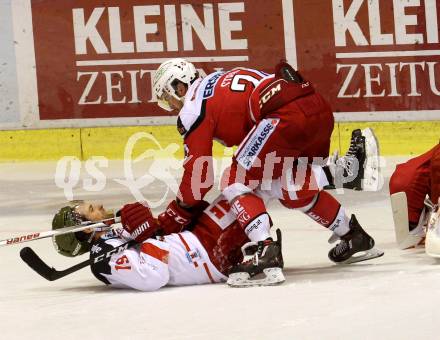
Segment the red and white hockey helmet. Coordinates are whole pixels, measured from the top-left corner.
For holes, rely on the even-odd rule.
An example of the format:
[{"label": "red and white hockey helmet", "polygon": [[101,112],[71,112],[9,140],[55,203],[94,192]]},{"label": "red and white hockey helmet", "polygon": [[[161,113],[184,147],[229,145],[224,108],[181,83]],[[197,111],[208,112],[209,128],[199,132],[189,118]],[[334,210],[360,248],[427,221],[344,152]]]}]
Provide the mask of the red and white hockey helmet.
[{"label": "red and white hockey helmet", "polygon": [[178,82],[181,82],[188,87],[198,78],[199,74],[193,64],[181,58],[174,58],[176,59],[171,59],[161,64],[155,74],[153,81],[153,90],[158,100],[158,105],[162,108],[168,111],[172,111],[172,109],[168,102],[163,98],[164,92],[165,92],[179,100],[183,100],[185,96],[179,97],[176,91]]}]

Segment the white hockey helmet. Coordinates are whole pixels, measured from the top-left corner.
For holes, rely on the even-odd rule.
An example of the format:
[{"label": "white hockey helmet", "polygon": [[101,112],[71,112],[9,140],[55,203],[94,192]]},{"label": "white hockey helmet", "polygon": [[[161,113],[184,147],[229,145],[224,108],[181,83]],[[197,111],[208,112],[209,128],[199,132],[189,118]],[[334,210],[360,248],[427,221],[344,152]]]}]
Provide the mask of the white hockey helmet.
[{"label": "white hockey helmet", "polygon": [[168,94],[181,101],[184,97],[179,97],[176,91],[177,85],[180,81],[188,87],[200,76],[193,64],[181,58],[174,58],[176,59],[171,59],[161,64],[155,74],[153,81],[153,90],[158,100],[158,105],[162,108],[168,111],[172,111],[172,109],[168,102],[163,97],[165,91]]}]

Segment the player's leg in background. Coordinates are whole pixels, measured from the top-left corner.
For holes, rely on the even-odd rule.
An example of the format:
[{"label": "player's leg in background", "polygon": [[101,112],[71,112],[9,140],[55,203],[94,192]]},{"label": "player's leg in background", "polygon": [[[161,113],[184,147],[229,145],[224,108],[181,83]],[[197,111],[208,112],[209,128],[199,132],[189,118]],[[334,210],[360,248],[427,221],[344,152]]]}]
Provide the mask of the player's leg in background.
[{"label": "player's leg in background", "polygon": [[439,196],[440,198],[440,143],[433,150],[430,165],[430,182],[431,188],[429,195],[429,199],[425,203],[427,207],[425,210],[427,211],[426,226],[426,231],[425,250],[428,255],[433,257],[440,258],[440,211],[439,207],[440,203]]},{"label": "player's leg in background", "polygon": [[431,180],[431,174],[430,165],[434,150],[432,149],[426,153],[410,160],[405,163],[397,165],[396,169],[390,179],[389,187],[390,195],[400,192],[405,192],[407,198],[408,214],[409,226],[411,230],[417,227],[421,215],[424,207],[425,196],[431,193],[431,188],[430,184]]},{"label": "player's leg in background", "polygon": [[434,148],[433,153],[433,155],[431,161],[431,191],[430,195],[431,201],[435,204],[439,203],[440,193],[440,144],[439,144]]},{"label": "player's leg in background", "polygon": [[431,194],[431,160],[433,156],[434,148],[429,151],[402,164],[397,165],[396,169],[390,179],[389,187],[390,193],[396,240],[397,244],[400,249],[405,249],[413,247],[423,243],[425,239],[425,226],[426,222],[425,197]]}]

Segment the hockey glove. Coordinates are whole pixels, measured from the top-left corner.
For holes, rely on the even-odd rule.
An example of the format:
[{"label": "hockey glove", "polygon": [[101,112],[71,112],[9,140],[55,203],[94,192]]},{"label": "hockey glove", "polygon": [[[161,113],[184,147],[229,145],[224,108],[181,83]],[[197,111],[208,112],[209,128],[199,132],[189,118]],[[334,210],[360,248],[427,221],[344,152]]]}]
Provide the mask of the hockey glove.
[{"label": "hockey glove", "polygon": [[209,206],[209,203],[205,201],[200,201],[196,206],[189,208],[185,208],[180,205],[177,200],[173,200],[168,206],[165,212],[161,213],[158,218],[160,225],[162,229],[165,234],[176,233],[180,232],[190,225],[191,222],[198,218],[206,207]]},{"label": "hockey glove", "polygon": [[155,236],[159,231],[159,225],[157,221],[153,216],[148,206],[144,203],[135,202],[135,203],[128,204],[124,205],[118,213],[121,217],[121,223],[125,231],[127,231],[135,241],[140,243],[151,237]]}]

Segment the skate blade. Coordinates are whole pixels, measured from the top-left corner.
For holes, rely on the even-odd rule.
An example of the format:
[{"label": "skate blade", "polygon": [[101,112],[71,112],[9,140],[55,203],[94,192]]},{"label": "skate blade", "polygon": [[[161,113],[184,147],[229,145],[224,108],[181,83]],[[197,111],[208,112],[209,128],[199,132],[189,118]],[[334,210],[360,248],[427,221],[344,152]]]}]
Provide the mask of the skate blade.
[{"label": "skate blade", "polygon": [[369,260],[380,257],[384,255],[384,252],[376,248],[373,248],[369,250],[364,252],[363,253],[358,255],[356,254],[351,257],[345,261],[338,263],[339,264],[350,264]]},{"label": "skate blade", "polygon": [[261,286],[271,286],[280,284],[284,282],[285,278],[281,268],[267,268],[262,271],[266,277],[261,279],[256,279],[252,280],[249,274],[245,272],[234,273],[229,276],[227,283],[230,287],[237,288],[243,288]]}]

